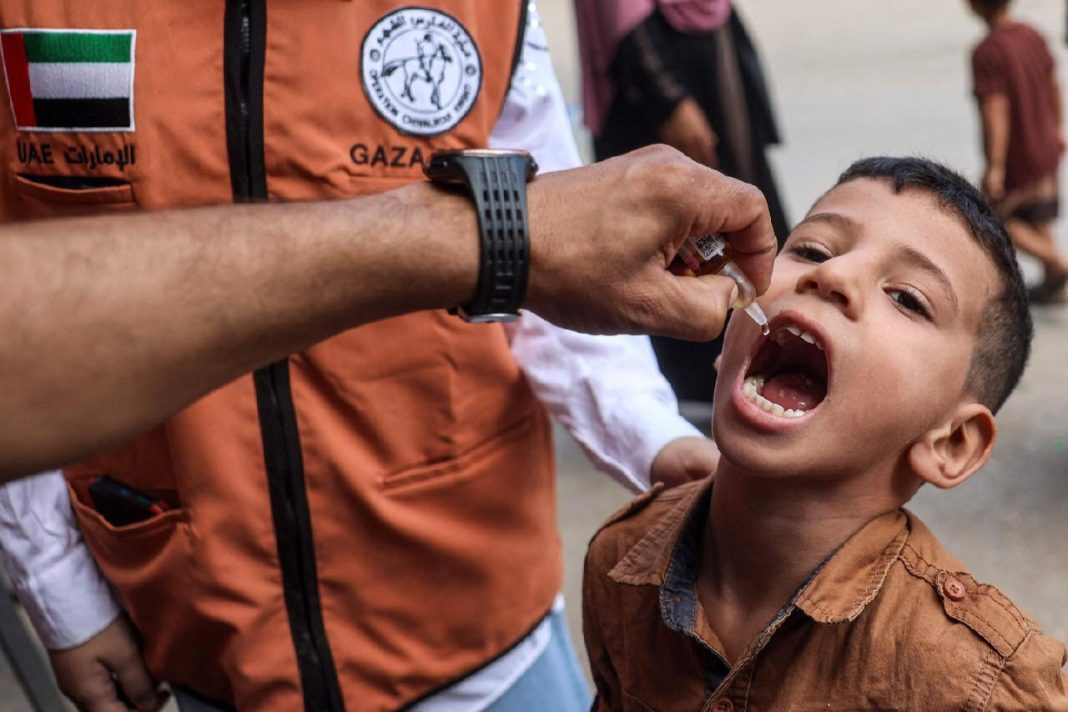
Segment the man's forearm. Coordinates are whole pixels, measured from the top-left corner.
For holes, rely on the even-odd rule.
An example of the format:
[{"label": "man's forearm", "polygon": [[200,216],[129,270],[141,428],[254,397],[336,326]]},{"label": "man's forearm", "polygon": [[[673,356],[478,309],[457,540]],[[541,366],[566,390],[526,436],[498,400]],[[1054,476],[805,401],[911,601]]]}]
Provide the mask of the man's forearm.
[{"label": "man's forearm", "polygon": [[1008,97],[998,94],[983,98],[980,102],[980,111],[982,127],[984,153],[988,168],[1003,170],[1005,166],[1007,157],[1010,122]]},{"label": "man's forearm", "polygon": [[0,261],[6,269],[0,287],[0,322],[4,326],[1,361],[10,376],[0,394],[4,425],[0,429],[0,474],[27,473],[45,466],[38,454],[47,453],[51,462],[62,462],[148,426],[222,383],[349,327],[406,312],[461,303],[474,291],[478,257],[476,219],[463,196],[446,196],[426,184],[361,200],[311,204],[256,205],[7,225],[0,231]]},{"label": "man's forearm", "polygon": [[[422,183],[373,197],[325,203],[239,206],[10,225],[0,228],[0,413],[0,481],[53,467],[111,446],[149,428],[194,399],[236,377],[353,326],[404,313],[466,303],[475,292],[479,260],[477,221],[470,199]],[[769,283],[776,245],[764,198],[756,189],[721,175],[664,147],[652,147],[589,167],[539,177],[529,189],[530,271],[526,307],[560,326],[596,333],[649,333],[700,340],[712,339],[722,330],[734,282],[721,276],[678,277],[666,269],[687,236],[719,232],[729,237],[736,261],[762,293]]]}]

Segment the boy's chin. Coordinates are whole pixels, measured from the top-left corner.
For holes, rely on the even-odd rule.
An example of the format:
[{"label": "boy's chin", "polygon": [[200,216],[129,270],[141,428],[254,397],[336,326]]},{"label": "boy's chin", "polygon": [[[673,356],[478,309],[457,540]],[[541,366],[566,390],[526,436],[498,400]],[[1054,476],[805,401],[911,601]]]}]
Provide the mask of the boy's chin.
[{"label": "boy's chin", "polygon": [[779,452],[780,448],[764,448],[752,442],[735,442],[729,437],[721,444],[717,441],[723,460],[736,470],[748,476],[771,479],[787,478],[799,475],[797,467],[799,463],[786,452]]},{"label": "boy's chin", "polygon": [[771,478],[788,478],[820,475],[840,469],[842,464],[837,457],[838,453],[834,442],[825,442],[816,431],[791,433],[772,436],[754,433],[742,423],[729,417],[720,419],[713,417],[713,436],[724,460],[752,476]]},{"label": "boy's chin", "polygon": [[[743,475],[762,479],[826,481],[843,481],[877,470],[895,471],[895,467],[908,471],[901,458],[911,441],[903,437],[904,433],[889,431],[858,433],[855,422],[845,427],[829,421],[820,423],[815,427],[784,434],[756,433],[743,422],[715,413],[713,419],[713,435],[723,460],[729,467]],[[844,434],[857,435],[853,440],[843,438]],[[911,481],[917,478],[913,475],[905,479]],[[901,445],[893,446],[900,439]]]}]

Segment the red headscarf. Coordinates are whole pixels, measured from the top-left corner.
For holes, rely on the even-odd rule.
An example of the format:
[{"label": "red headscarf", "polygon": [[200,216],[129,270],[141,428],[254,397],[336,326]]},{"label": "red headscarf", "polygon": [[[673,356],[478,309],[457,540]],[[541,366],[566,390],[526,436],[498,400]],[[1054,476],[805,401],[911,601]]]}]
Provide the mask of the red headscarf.
[{"label": "red headscarf", "polygon": [[595,134],[599,133],[614,94],[615,88],[609,74],[609,67],[615,56],[618,43],[649,15],[658,10],[675,30],[690,34],[706,34],[724,24],[730,16],[731,0],[575,0],[576,15],[583,69],[583,105],[586,124]]}]

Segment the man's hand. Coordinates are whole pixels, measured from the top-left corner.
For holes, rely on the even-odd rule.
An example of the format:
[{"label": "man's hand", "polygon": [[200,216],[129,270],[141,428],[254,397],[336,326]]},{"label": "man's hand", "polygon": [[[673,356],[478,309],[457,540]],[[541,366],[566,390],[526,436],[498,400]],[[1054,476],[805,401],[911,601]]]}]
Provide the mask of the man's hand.
[{"label": "man's hand", "polygon": [[660,136],[664,143],[677,149],[698,163],[711,167],[717,167],[716,148],[718,140],[705,114],[694,99],[687,97],[678,103],[673,111],[661,126]]},{"label": "man's hand", "polygon": [[591,333],[647,333],[691,340],[711,340],[722,331],[735,282],[723,276],[679,277],[667,270],[686,237],[719,232],[726,236],[733,249],[733,259],[752,281],[759,295],[767,289],[777,246],[764,196],[757,189],[691,161],[677,151],[664,146],[654,146],[584,168],[548,174],[529,185],[529,216],[531,235],[531,272],[527,307],[557,325]]},{"label": "man's hand", "polygon": [[[126,712],[131,709],[148,711],[158,709],[166,699],[166,695],[160,692],[145,667],[139,646],[125,617],[121,617],[88,641],[72,649],[50,652],[51,664],[60,689],[84,712]],[[122,701],[124,697],[134,704],[132,708]]]},{"label": "man's hand", "polygon": [[718,448],[710,438],[698,437],[681,437],[666,444],[657,455],[652,463],[650,475],[652,483],[663,482],[667,487],[672,487],[703,478],[715,472],[721,456]]}]

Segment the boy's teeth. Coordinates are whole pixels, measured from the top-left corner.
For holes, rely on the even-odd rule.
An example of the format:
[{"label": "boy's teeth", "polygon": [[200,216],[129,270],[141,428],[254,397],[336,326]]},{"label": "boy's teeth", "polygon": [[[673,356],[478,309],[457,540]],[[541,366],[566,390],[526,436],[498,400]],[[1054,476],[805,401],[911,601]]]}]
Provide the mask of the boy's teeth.
[{"label": "boy's teeth", "polygon": [[788,332],[810,344],[814,345],[821,350],[823,350],[822,346],[814,336],[807,332],[793,325],[789,325],[777,330],[771,337],[778,343],[783,344],[783,331]]},{"label": "boy's teeth", "polygon": [[750,376],[743,381],[743,394],[745,398],[767,412],[780,416],[790,418],[796,418],[805,415],[806,411],[802,410],[785,409],[780,405],[772,402],[759,394],[759,390],[763,387],[765,382],[764,378],[757,376]]}]

